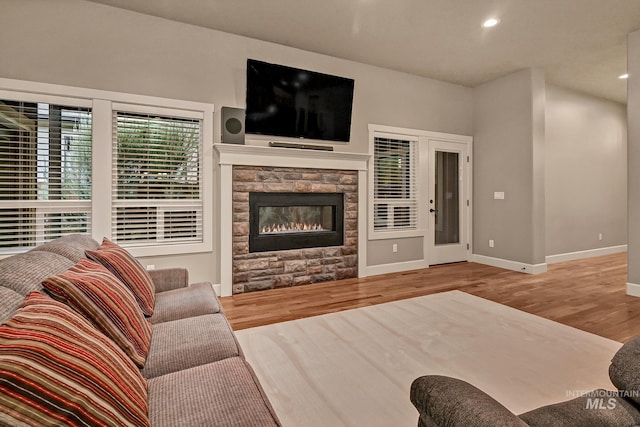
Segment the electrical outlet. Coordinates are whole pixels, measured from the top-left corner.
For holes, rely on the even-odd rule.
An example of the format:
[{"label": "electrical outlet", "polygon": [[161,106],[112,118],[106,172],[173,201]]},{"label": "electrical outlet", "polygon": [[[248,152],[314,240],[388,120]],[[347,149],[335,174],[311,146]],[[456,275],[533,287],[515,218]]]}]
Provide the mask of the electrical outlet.
[{"label": "electrical outlet", "polygon": [[392,246],[392,251],[393,253],[397,253],[398,247],[397,248],[397,244],[394,243]]},{"label": "electrical outlet", "polygon": [[490,239],[492,240],[489,240],[489,244],[488,242],[490,248],[493,248],[494,246],[494,240]]},{"label": "electrical outlet", "polygon": [[148,270],[155,270],[155,265],[149,264],[151,265],[147,265],[146,268]]},{"label": "electrical outlet", "polygon": [[603,239],[603,234],[601,233],[599,233],[598,237],[599,241],[602,241]]}]

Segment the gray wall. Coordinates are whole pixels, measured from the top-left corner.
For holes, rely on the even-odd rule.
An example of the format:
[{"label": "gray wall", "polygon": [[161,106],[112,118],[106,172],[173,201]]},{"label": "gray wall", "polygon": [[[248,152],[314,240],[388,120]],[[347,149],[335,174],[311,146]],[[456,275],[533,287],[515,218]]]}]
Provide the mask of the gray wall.
[{"label": "gray wall", "polygon": [[628,282],[640,286],[640,30],[628,35],[628,53],[627,64],[629,76],[628,83],[628,101],[627,106],[628,128]]},{"label": "gray wall", "polygon": [[[622,245],[627,243],[627,140],[626,109],[624,105],[609,101],[584,95],[547,84],[546,99],[546,143],[545,147],[546,171],[546,255],[552,255]],[[598,240],[601,232],[603,240]]]},{"label": "gray wall", "polygon": [[[0,50],[4,58],[0,63],[0,77],[213,103],[218,111],[221,106],[244,107],[246,57],[355,78],[356,82],[350,145],[337,145],[337,150],[368,153],[368,123],[469,135],[472,131],[472,89],[398,72],[170,21],[79,0],[2,0]],[[190,269],[193,280],[212,280],[216,275],[213,253],[204,254],[153,258],[142,260],[157,266],[181,265]],[[216,113],[216,141],[220,134],[219,117]],[[405,243],[400,242],[399,247],[404,252]]]},{"label": "gray wall", "polygon": [[[81,0],[28,0],[3,0],[0,26],[2,33],[10,36],[0,38],[3,57],[12,59],[0,62],[0,76],[4,77],[213,103],[218,111],[221,106],[245,107],[246,61],[248,57],[354,78],[356,82],[351,140],[349,145],[337,144],[337,150],[368,153],[368,123],[374,123],[470,135],[472,130],[471,89],[460,86],[331,57],[127,11]],[[219,141],[219,125],[215,135]]]},{"label": "gray wall", "polygon": [[[424,260],[424,237],[412,237],[414,238],[394,239],[389,239],[371,240],[368,242],[367,257],[367,266],[373,266],[396,263]],[[397,244],[397,252],[393,253],[393,244]]]},{"label": "gray wall", "polygon": [[[544,110],[545,88],[544,75],[540,70],[526,69],[474,88],[474,204],[473,209],[474,243],[474,254],[535,265],[544,263],[545,248],[544,235],[545,208],[544,179]],[[505,200],[494,200],[494,192],[505,192]],[[495,247],[490,249],[488,242],[491,238],[495,243]]]}]

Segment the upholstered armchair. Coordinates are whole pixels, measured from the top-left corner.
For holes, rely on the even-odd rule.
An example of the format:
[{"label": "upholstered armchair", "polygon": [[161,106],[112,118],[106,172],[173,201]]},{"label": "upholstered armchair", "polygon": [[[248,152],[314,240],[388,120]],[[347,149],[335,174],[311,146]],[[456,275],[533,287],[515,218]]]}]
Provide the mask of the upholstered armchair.
[{"label": "upholstered armchair", "polygon": [[564,426],[579,427],[640,426],[640,336],[624,345],[613,358],[609,370],[609,376],[617,391],[596,390],[571,400],[538,408],[517,416],[490,396],[474,386],[464,381],[446,376],[430,375],[417,378],[411,385],[410,398],[419,413],[418,427],[467,427]]}]

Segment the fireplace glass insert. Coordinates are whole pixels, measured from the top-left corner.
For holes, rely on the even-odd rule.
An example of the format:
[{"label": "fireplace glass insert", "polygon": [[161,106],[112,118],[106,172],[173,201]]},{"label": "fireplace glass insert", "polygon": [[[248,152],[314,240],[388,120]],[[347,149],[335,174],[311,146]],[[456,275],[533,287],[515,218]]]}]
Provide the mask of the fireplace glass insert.
[{"label": "fireplace glass insert", "polygon": [[250,217],[249,252],[256,252],[342,245],[344,241],[343,234],[343,193],[249,193]]}]

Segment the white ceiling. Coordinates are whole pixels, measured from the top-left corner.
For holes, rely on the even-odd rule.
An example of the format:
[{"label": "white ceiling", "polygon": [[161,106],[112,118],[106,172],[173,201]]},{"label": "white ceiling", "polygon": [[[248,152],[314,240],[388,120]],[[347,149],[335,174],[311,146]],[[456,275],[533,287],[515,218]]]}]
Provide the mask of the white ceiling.
[{"label": "white ceiling", "polygon": [[[397,70],[472,87],[526,67],[539,67],[545,70],[547,82],[620,102],[626,102],[626,82],[616,77],[626,71],[626,34],[640,28],[640,0],[270,0],[88,0],[164,18],[241,35],[337,57]],[[501,24],[491,29],[483,29],[480,24],[489,17],[499,17]]]}]

